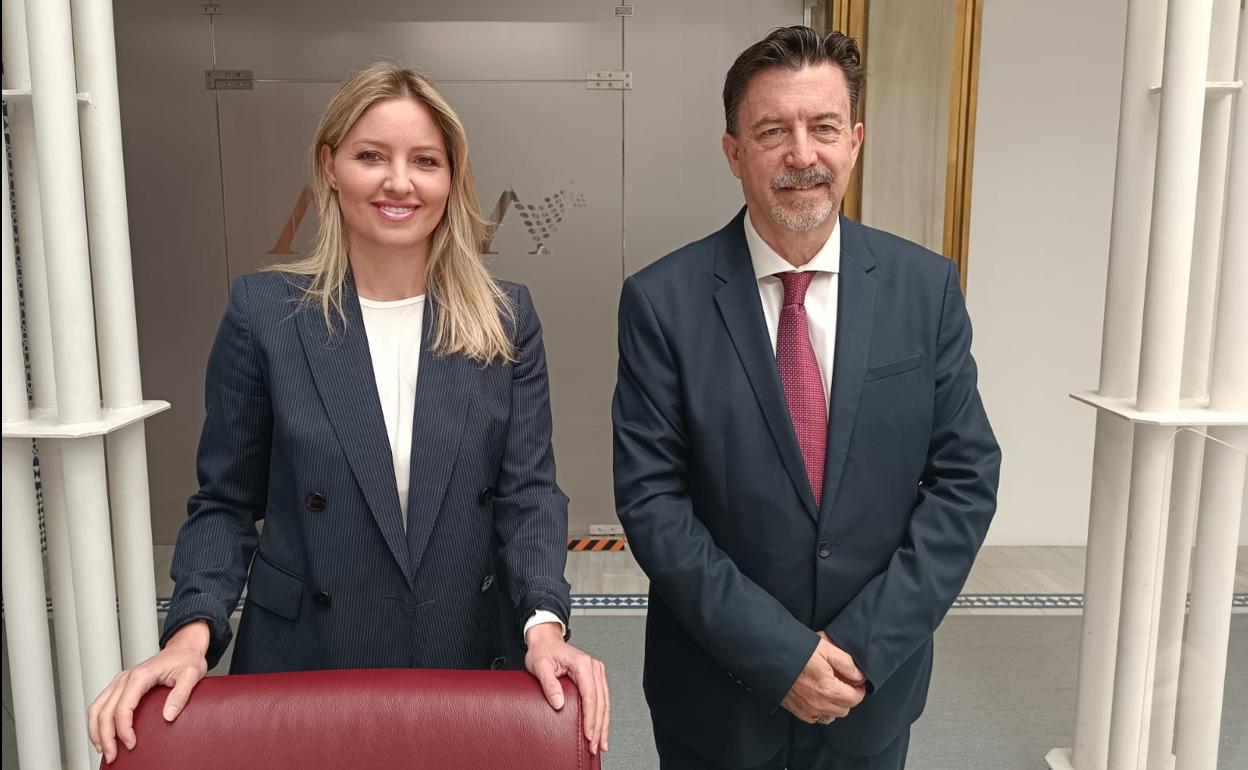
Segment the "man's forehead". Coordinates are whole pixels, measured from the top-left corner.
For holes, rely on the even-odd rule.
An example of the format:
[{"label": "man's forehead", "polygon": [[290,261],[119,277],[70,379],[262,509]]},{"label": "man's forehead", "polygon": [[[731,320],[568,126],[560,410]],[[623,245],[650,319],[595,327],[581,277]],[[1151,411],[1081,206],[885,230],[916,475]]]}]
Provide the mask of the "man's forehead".
[{"label": "man's forehead", "polygon": [[847,116],[850,103],[848,90],[844,76],[839,67],[831,64],[820,64],[795,70],[782,67],[770,67],[755,74],[748,82],[742,100],[741,109],[755,113],[784,109],[788,111],[798,109],[811,115],[829,113]]}]

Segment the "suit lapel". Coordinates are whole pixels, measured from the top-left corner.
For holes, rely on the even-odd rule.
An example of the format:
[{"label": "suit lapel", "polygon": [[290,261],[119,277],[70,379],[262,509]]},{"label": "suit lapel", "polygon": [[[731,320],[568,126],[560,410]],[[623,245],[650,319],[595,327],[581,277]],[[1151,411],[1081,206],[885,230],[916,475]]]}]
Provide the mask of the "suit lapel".
[{"label": "suit lapel", "polygon": [[425,308],[413,420],[408,507],[408,543],[413,576],[417,573],[424,553],[440,514],[463,434],[469,405],[477,389],[479,364],[461,355],[435,355],[431,349],[436,330],[437,304],[429,301]]},{"label": "suit lapel", "polygon": [[798,494],[812,518],[817,515],[814,499],[780,380],[774,352],[771,346],[758,288],[743,229],[744,210],[721,232],[716,253],[715,274],[726,283],[715,293],[715,300],[765,418],[782,462]]},{"label": "suit lapel", "polygon": [[867,365],[873,327],[877,281],[871,274],[875,264],[858,224],[841,217],[841,265],[839,279],[835,356],[829,411],[829,428],[825,465],[822,512],[831,512],[841,482],[858,409]]},{"label": "suit lapel", "polygon": [[318,304],[301,306],[297,312],[301,339],[319,395],[350,466],[384,539],[408,581],[412,579],[394,475],[394,468],[361,311],[353,281],[349,275],[343,287],[342,301],[347,323],[331,337]]}]

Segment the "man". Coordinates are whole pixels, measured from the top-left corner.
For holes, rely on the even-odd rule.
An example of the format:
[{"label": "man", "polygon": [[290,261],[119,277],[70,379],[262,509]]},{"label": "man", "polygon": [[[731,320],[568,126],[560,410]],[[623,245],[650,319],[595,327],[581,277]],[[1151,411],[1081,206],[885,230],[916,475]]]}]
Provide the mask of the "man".
[{"label": "man", "polygon": [[618,512],[638,561],[651,579],[644,682],[663,768],[903,768],[911,725],[922,711],[930,677],[933,632],[961,589],[994,512],[1000,453],[978,395],[968,320],[954,264],[914,244],[837,216],[864,131],[854,116],[862,75],[857,45],[848,37],[792,27],[774,31],[740,55],[726,76],[724,153],[745,194],[746,208],[722,230],[666,256],[625,281],[620,306],[618,383],[613,404],[615,488]]}]

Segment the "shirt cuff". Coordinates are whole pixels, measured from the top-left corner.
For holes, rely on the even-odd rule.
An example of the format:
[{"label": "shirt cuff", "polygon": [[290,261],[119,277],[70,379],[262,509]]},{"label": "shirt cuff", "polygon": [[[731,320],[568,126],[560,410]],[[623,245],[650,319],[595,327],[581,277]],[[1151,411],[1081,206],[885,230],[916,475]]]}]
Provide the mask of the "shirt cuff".
[{"label": "shirt cuff", "polygon": [[560,627],[561,635],[566,638],[566,626],[560,618],[554,613],[547,610],[536,609],[526,622],[522,631],[522,636],[526,636],[529,629],[537,625],[548,623],[558,623]]}]

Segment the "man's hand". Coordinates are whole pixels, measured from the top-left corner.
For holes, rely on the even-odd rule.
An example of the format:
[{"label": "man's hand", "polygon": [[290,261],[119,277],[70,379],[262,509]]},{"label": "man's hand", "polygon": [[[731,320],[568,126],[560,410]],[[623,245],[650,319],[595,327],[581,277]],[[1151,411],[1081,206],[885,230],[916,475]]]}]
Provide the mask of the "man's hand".
[{"label": "man's hand", "polygon": [[106,764],[116,759],[118,739],[132,751],[137,741],[133,726],[134,711],[143,695],[157,685],[173,688],[164,703],[163,714],[165,721],[173,721],[187,703],[192,690],[207,672],[206,652],[209,644],[210,632],[206,621],[194,621],[180,628],[170,639],[164,648],[149,659],[119,673],[88,708],[88,727],[90,742],[103,754]]},{"label": "man's hand", "polygon": [[559,624],[553,623],[542,623],[531,627],[524,637],[528,648],[525,659],[526,670],[538,680],[551,706],[558,711],[564,706],[564,694],[557,677],[567,674],[579,688],[584,719],[584,733],[593,754],[608,750],[610,709],[609,694],[604,664],[564,641]]},{"label": "man's hand", "polygon": [[851,709],[859,704],[865,695],[865,678],[848,653],[833,644],[824,632],[820,630],[818,644],[810,659],[784,699],[781,705],[803,721],[812,724],[821,724],[848,714]]}]

